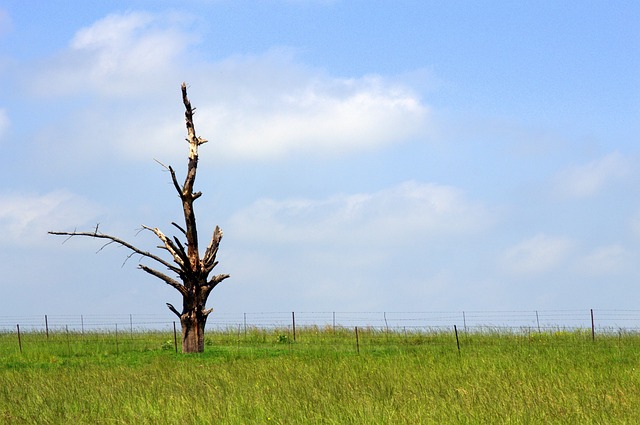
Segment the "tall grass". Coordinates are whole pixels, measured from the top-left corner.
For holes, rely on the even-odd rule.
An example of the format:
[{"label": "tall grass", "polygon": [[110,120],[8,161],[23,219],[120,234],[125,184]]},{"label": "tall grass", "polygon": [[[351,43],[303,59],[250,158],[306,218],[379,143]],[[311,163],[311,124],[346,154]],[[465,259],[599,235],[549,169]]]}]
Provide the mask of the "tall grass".
[{"label": "tall grass", "polygon": [[611,334],[592,341],[589,333],[575,332],[532,333],[478,332],[460,334],[460,354],[452,332],[434,331],[413,332],[360,329],[358,354],[353,330],[308,328],[298,331],[294,342],[291,330],[232,329],[208,333],[206,353],[199,355],[175,354],[172,333],[136,333],[119,335],[117,349],[114,334],[54,334],[24,334],[22,355],[17,345],[16,334],[0,334],[0,423],[191,424],[215,423],[242,424],[455,423],[640,423],[640,336],[629,334]]}]

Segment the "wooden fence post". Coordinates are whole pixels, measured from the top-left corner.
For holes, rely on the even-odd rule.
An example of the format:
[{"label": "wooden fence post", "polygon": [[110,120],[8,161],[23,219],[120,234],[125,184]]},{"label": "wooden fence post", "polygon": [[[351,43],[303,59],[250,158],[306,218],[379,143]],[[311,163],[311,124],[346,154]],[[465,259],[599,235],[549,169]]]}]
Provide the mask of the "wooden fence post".
[{"label": "wooden fence post", "polygon": [[68,325],[65,325],[65,330],[67,343],[68,353],[69,357],[71,355],[70,340],[68,328]]},{"label": "wooden fence post", "polygon": [[49,334],[48,323],[48,319],[47,315],[44,316],[45,320],[45,329],[47,341],[49,338]]},{"label": "wooden fence post", "polygon": [[460,347],[459,336],[458,338],[458,333],[456,325],[454,325],[454,329],[456,340],[458,352],[459,355],[461,355]]},{"label": "wooden fence post", "polygon": [[17,331],[19,346],[20,352],[22,355],[23,351],[22,347],[21,336],[20,331],[19,324],[16,325],[17,329]]},{"label": "wooden fence post", "polygon": [[292,321],[293,339],[294,343],[296,340],[296,329],[295,318],[295,314],[296,313],[292,312]]},{"label": "wooden fence post", "polygon": [[173,320],[173,324],[174,342],[175,352],[178,353],[177,335],[176,324],[175,320],[174,322]]},{"label": "wooden fence post", "polygon": [[355,330],[356,342],[357,354],[360,354],[359,343],[358,327],[356,325]]},{"label": "wooden fence post", "polygon": [[590,310],[591,318],[591,325],[592,341],[595,341],[595,326],[594,317],[594,313],[593,309]]}]

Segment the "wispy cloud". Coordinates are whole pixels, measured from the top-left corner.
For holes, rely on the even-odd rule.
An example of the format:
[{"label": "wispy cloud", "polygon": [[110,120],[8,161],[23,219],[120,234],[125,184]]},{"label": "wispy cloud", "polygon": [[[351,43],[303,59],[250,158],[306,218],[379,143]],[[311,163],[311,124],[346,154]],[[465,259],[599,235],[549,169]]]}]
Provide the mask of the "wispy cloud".
[{"label": "wispy cloud", "polygon": [[187,50],[197,39],[182,21],[143,13],[130,13],[122,15],[111,15],[77,32],[67,49],[38,69],[27,85],[42,95],[69,95],[81,92],[101,97],[101,102],[85,104],[65,121],[73,124],[58,125],[43,132],[47,140],[56,140],[56,150],[60,150],[62,142],[75,152],[87,151],[87,158],[97,157],[95,149],[125,157],[149,159],[149,152],[161,157],[177,155],[183,147],[184,130],[180,112],[179,83],[186,78],[191,85],[190,98],[197,108],[196,123],[201,135],[216,144],[217,159],[236,160],[280,159],[303,152],[318,155],[336,155],[373,149],[429,135],[430,110],[411,89],[381,76],[369,75],[358,78],[340,78],[300,65],[286,49],[273,50],[257,55],[236,56],[217,62],[199,62],[196,54],[187,61]]},{"label": "wispy cloud", "polygon": [[625,272],[632,263],[634,259],[632,254],[625,249],[621,244],[614,244],[596,248],[577,263],[577,270],[579,274],[594,275],[614,275]]},{"label": "wispy cloud", "polygon": [[175,64],[180,61],[180,56],[193,40],[193,36],[179,27],[170,15],[155,15],[139,12],[110,15],[78,31],[70,42],[68,48],[55,56],[44,61],[35,73],[27,73],[27,77],[32,79],[30,87],[33,93],[40,96],[63,96],[71,94],[92,92],[108,98],[147,94],[176,77],[173,73],[177,68]]},{"label": "wispy cloud", "polygon": [[0,195],[0,232],[3,236],[4,242],[24,246],[36,243],[40,244],[44,242],[47,237],[47,231],[54,230],[68,229],[72,230],[76,226],[86,225],[89,219],[93,219],[96,215],[98,210],[95,205],[77,196],[65,191],[56,191],[42,195]]},{"label": "wispy cloud", "polygon": [[[279,64],[281,71],[274,70],[271,83],[279,86],[279,91],[274,93],[271,88],[244,81],[242,91],[252,90],[252,98],[231,96],[214,104],[206,105],[201,109],[203,129],[224,142],[220,146],[226,156],[252,159],[277,158],[298,152],[314,152],[321,155],[345,153],[375,148],[409,139],[427,133],[429,109],[408,89],[388,83],[382,77],[367,77],[347,80],[316,75],[312,72],[289,84],[279,77],[295,64],[285,61]],[[236,85],[231,74],[228,82]]]},{"label": "wispy cloud", "polygon": [[241,252],[230,253],[231,261],[239,271],[238,280],[254,287],[275,304],[281,303],[271,289],[267,291],[257,282],[272,281],[292,286],[310,307],[348,304],[368,308],[379,308],[401,298],[417,300],[436,290],[429,287],[431,277],[441,274],[453,280],[456,272],[443,257],[454,258],[463,239],[479,237],[491,227],[495,218],[486,206],[468,199],[461,191],[453,187],[410,181],[382,190],[369,193],[348,194],[317,199],[263,199],[236,213],[225,227],[229,235],[228,243],[245,247]]},{"label": "wispy cloud", "polygon": [[10,123],[7,113],[5,109],[0,109],[0,141],[1,143],[3,139],[6,132],[9,127]]},{"label": "wispy cloud", "polygon": [[547,272],[561,263],[571,251],[573,244],[570,239],[562,237],[557,237],[540,234],[529,239],[522,241],[506,250],[500,261],[503,269],[510,273],[522,275]]},{"label": "wispy cloud", "polygon": [[611,183],[623,179],[629,175],[631,171],[631,166],[630,161],[618,152],[613,152],[599,159],[586,164],[571,167],[563,171],[557,176],[556,193],[561,196],[575,198],[582,198],[589,197],[594,195]]},{"label": "wispy cloud", "polygon": [[286,243],[334,244],[338,243],[350,245],[355,244],[365,247],[395,245],[428,240],[436,237],[474,234],[487,228],[492,222],[491,214],[485,206],[468,200],[460,191],[452,187],[410,181],[375,193],[343,195],[324,199],[260,200],[235,215],[231,220],[236,236],[244,239],[277,244]]}]

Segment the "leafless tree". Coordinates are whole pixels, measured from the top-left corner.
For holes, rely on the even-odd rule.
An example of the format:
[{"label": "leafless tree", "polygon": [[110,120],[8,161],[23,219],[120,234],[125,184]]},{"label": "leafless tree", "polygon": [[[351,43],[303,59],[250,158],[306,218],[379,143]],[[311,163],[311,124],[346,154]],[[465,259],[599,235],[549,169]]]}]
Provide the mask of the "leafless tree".
[{"label": "leafless tree", "polygon": [[220,274],[209,277],[212,271],[218,263],[216,257],[223,234],[220,228],[216,226],[209,244],[200,258],[197,229],[193,204],[203,193],[194,191],[194,186],[198,162],[198,147],[208,141],[197,136],[193,120],[194,111],[188,98],[186,83],[181,86],[189,147],[189,157],[187,175],[181,186],[172,167],[163,165],[170,173],[173,184],[179,195],[184,215],[184,227],[172,222],[186,240],[184,245],[177,236],[167,237],[160,229],[142,226],[146,230],[154,233],[162,243],[157,247],[166,251],[171,255],[171,262],[161,257],[140,249],[117,237],[100,232],[97,225],[93,231],[85,232],[74,232],[49,231],[51,235],[82,236],[108,240],[107,245],[113,243],[118,244],[132,251],[130,256],[137,254],[150,259],[163,266],[171,273],[177,275],[177,279],[144,264],[139,264],[139,268],[165,282],[174,288],[182,295],[183,305],[181,313],[172,305],[167,303],[168,308],[180,318],[182,330],[182,353],[204,352],[204,335],[206,320],[212,309],[206,309],[206,302],[211,292],[219,283],[228,278],[229,274]]}]

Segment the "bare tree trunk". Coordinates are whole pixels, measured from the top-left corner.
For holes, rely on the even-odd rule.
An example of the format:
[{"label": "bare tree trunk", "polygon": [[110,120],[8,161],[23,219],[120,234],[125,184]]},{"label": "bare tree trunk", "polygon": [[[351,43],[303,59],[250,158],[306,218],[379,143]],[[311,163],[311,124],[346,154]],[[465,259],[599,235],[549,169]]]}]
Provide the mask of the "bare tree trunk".
[{"label": "bare tree trunk", "polygon": [[205,332],[206,316],[202,317],[198,317],[199,315],[195,310],[181,315],[182,337],[182,353],[199,353],[204,352],[205,342],[204,336]]},{"label": "bare tree trunk", "polygon": [[185,119],[188,136],[189,150],[188,171],[184,182],[181,186],[172,167],[165,167],[170,172],[173,184],[182,202],[185,227],[172,223],[186,239],[185,245],[176,237],[168,237],[157,228],[142,226],[156,235],[163,244],[159,248],[166,250],[171,256],[174,264],[155,255],[137,248],[121,239],[98,231],[98,226],[91,232],[48,232],[55,235],[82,236],[109,240],[105,246],[114,243],[121,245],[132,251],[128,258],[135,254],[151,259],[164,266],[170,271],[177,275],[181,282],[159,271],[139,263],[139,268],[160,279],[180,292],[183,298],[183,308],[180,313],[172,304],[167,304],[168,308],[180,318],[183,339],[182,343],[183,353],[198,353],[204,351],[204,331],[207,318],[213,309],[205,309],[209,294],[219,283],[229,277],[228,273],[209,277],[210,273],[217,264],[216,257],[219,245],[223,235],[221,229],[216,225],[211,240],[202,258],[200,258],[196,220],[193,204],[203,193],[193,192],[198,162],[198,147],[208,141],[197,136],[193,120],[194,111],[187,96],[186,84],[182,83],[182,97],[185,108]]}]

